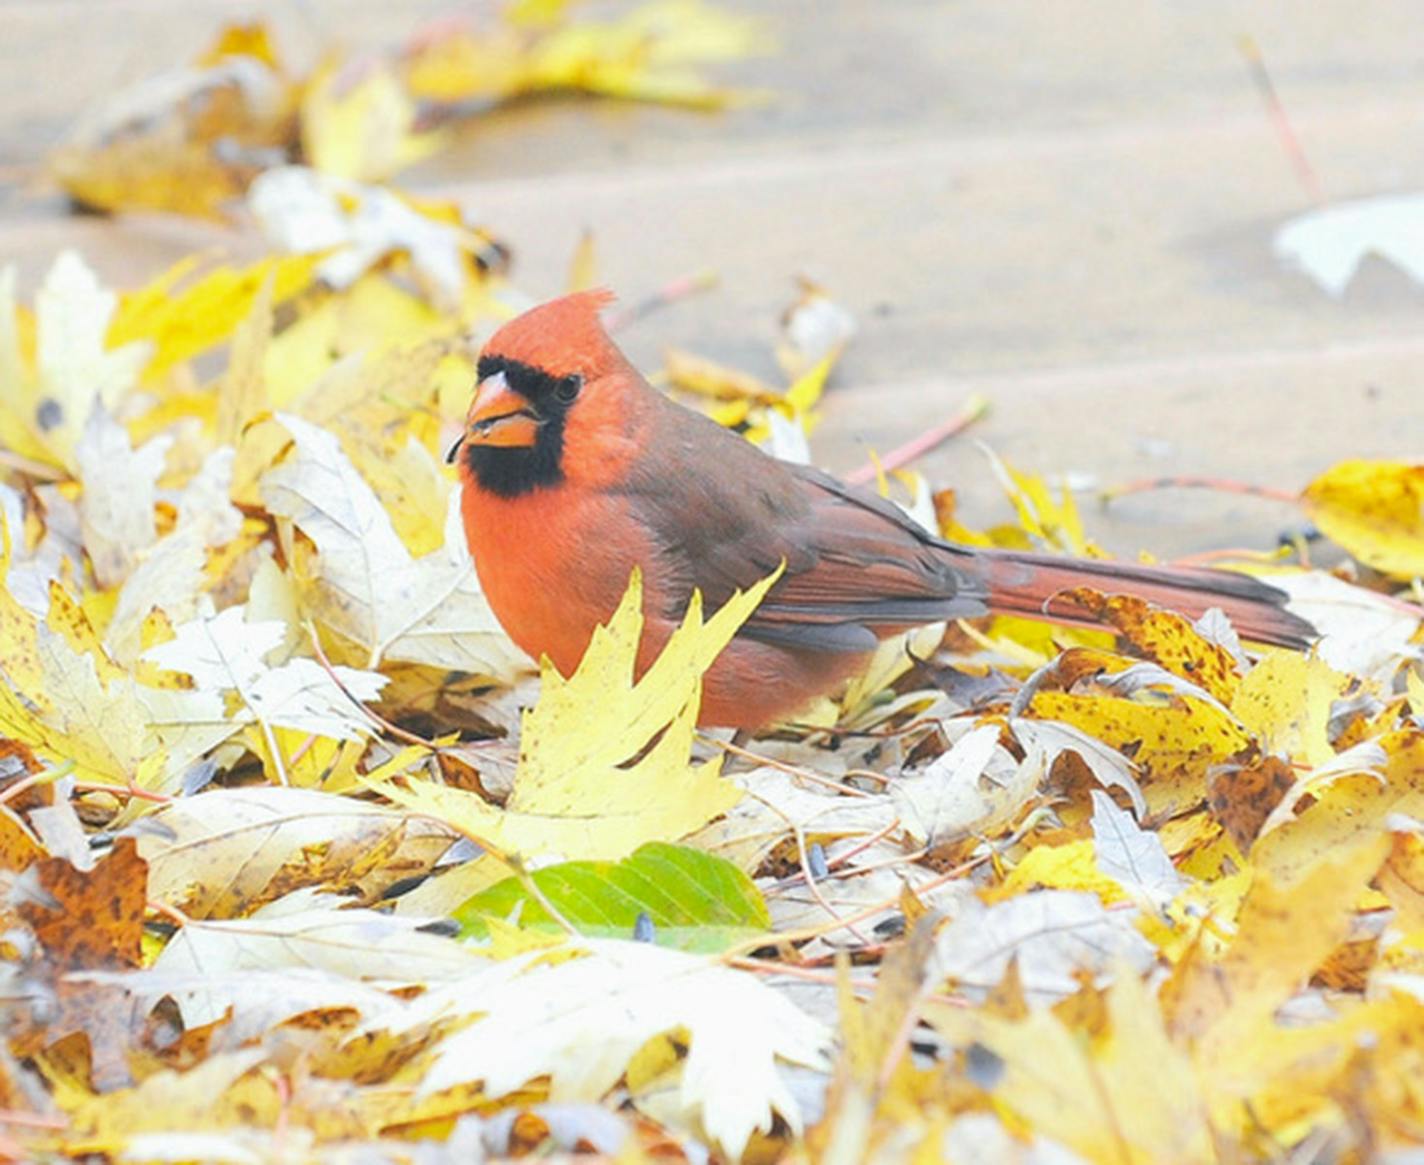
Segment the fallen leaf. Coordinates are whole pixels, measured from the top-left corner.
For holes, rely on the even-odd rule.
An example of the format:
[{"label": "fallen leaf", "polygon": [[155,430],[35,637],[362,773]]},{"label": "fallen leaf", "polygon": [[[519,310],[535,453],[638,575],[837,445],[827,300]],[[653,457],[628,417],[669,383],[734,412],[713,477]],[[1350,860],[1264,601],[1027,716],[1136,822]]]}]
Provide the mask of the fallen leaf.
[{"label": "fallen leaf", "polygon": [[[701,677],[780,574],[780,570],[735,596],[703,623],[700,595],[695,592],[686,615],[657,658],[636,681],[633,674],[643,627],[641,575],[635,570],[621,604],[607,624],[596,629],[578,669],[566,680],[545,660],[539,704],[523,716],[519,768],[504,811],[465,791],[413,780],[405,788],[387,783],[379,790],[399,803],[441,819],[499,853],[617,860],[649,841],[681,838],[738,802],[741,792],[720,778],[717,760],[691,767],[689,761],[701,691]],[[585,710],[591,700],[598,700],[602,714],[594,731],[587,725]]]},{"label": "fallen leaf", "polygon": [[1170,902],[1185,884],[1157,834],[1141,829],[1129,814],[1118,808],[1107,795],[1097,790],[1092,790],[1093,813],[1091,821],[1097,862],[1102,871],[1124,888],[1159,910]]},{"label": "fallen leaf", "polygon": [[1000,727],[992,723],[977,726],[961,736],[951,749],[930,763],[923,773],[901,776],[889,789],[890,798],[910,839],[932,851],[974,835],[990,834],[1016,817],[1037,791],[1046,768],[1036,757],[1017,762],[999,745]]},{"label": "fallen leaf", "polygon": [[322,971],[345,980],[400,985],[448,980],[484,963],[477,950],[420,929],[426,920],[396,916],[367,909],[341,909],[339,899],[300,890],[287,898],[272,902],[243,919],[195,921],[187,925],[168,944],[153,965],[154,976],[172,976],[191,985],[172,989],[188,1027],[214,1022],[241,1000],[245,987],[238,973],[288,968]]},{"label": "fallen leaf", "polygon": [[296,441],[296,458],[266,473],[261,489],[271,511],[290,518],[318,546],[317,575],[308,597],[317,617],[369,652],[368,669],[384,659],[406,660],[494,676],[508,674],[519,655],[504,636],[479,589],[459,525],[458,494],[451,491],[444,548],[415,560],[400,541],[383,506],[346,457],[334,436],[295,416],[283,415],[280,420]]},{"label": "fallen leaf", "polygon": [[1361,199],[1323,207],[1292,218],[1277,229],[1273,242],[1274,254],[1285,263],[1305,270],[1331,297],[1341,297],[1366,257],[1378,256],[1391,262],[1419,282],[1424,282],[1424,245],[1419,241],[1424,234],[1424,196],[1415,194]]},{"label": "fallen leaf", "polygon": [[1025,996],[1034,1005],[1050,1004],[1079,990],[1081,973],[1098,982],[1105,982],[1108,971],[1118,960],[1140,973],[1153,962],[1154,950],[1133,925],[1131,911],[1106,909],[1095,894],[1061,890],[1033,890],[986,907],[970,897],[959,915],[940,932],[937,947],[938,969],[971,998],[980,1000],[1000,982],[1012,959],[1016,961]]},{"label": "fallen leaf", "polygon": [[149,896],[196,918],[222,918],[247,913],[302,886],[322,886],[335,891],[364,885],[372,897],[399,880],[427,873],[454,839],[447,829],[374,804],[311,790],[258,787],[212,791],[166,805],[148,819],[138,837],[139,851],[149,865]]},{"label": "fallen leaf", "polygon": [[1301,501],[1307,513],[1324,534],[1367,565],[1396,578],[1407,579],[1424,576],[1424,465],[1395,462],[1355,460],[1339,463],[1311,482],[1302,492]]},{"label": "fallen leaf", "polygon": [[561,926],[546,908],[546,904],[582,934],[597,937],[622,938],[638,937],[640,927],[647,927],[645,940],[693,951],[717,951],[770,930],[770,921],[764,901],[751,880],[729,861],[686,847],[650,841],[619,862],[568,862],[544,867],[528,876],[540,893],[536,899],[519,878],[509,877],[469,899],[454,913],[465,935],[481,938],[488,932],[487,919],[515,919],[522,929],[539,928],[563,934]]},{"label": "fallen leaf", "polygon": [[800,1108],[776,1069],[781,1061],[823,1068],[828,1044],[827,1030],[760,981],[703,957],[640,943],[582,939],[565,960],[550,962],[541,954],[516,957],[450,983],[416,1001],[400,1019],[370,1021],[367,1027],[407,1029],[441,1015],[480,1013],[484,1017],[440,1041],[420,1088],[425,1095],[462,1083],[482,1080],[486,1096],[502,1096],[537,1076],[549,1076],[551,1101],[600,1100],[617,1082],[632,1055],[651,1038],[681,1028],[691,1039],[681,1084],[684,1102],[698,1110],[709,1138],[736,1159],[754,1130],[768,1131],[775,1113],[796,1130],[800,1128]]}]

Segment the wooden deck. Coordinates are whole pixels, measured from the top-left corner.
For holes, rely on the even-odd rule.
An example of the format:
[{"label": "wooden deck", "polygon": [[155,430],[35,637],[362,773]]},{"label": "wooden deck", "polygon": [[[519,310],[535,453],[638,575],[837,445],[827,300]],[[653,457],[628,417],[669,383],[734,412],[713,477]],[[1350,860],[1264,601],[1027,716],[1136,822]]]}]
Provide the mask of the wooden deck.
[{"label": "wooden deck", "polygon": [[[578,100],[524,103],[471,126],[457,147],[408,175],[410,187],[462,199],[516,249],[516,280],[536,295],[561,291],[571,249],[584,227],[594,229],[605,278],[628,298],[700,266],[721,272],[720,290],[649,319],[628,336],[633,354],[650,364],[673,342],[771,374],[770,342],[796,273],[812,274],[858,315],[863,326],[837,376],[812,447],[826,466],[843,470],[938,421],[974,390],[990,396],[994,412],[975,434],[1024,467],[1109,481],[1170,474],[1211,474],[1294,488],[1337,458],[1424,454],[1424,291],[1382,263],[1370,265],[1340,303],[1273,259],[1273,228],[1311,205],[1252,84],[1238,38],[1253,36],[1329,201],[1424,187],[1424,26],[1410,0],[1296,0],[1268,6],[1131,2],[786,0],[761,6],[781,50],[719,70],[729,80],[775,91],[774,102],[718,116]],[[109,280],[136,284],[194,245],[242,242],[190,223],[68,218],[60,199],[32,185],[26,173],[87,101],[194,54],[222,19],[265,13],[294,57],[310,56],[335,35],[354,45],[390,45],[453,5],[414,0],[0,0],[0,259],[17,261],[28,287],[60,246],[77,245]],[[1279,503],[1181,493],[1137,497],[1090,521],[1109,545],[1168,553],[1265,541],[1299,516]],[[938,483],[958,486],[971,520],[1000,515],[997,489],[977,452],[960,441],[922,463]]]}]

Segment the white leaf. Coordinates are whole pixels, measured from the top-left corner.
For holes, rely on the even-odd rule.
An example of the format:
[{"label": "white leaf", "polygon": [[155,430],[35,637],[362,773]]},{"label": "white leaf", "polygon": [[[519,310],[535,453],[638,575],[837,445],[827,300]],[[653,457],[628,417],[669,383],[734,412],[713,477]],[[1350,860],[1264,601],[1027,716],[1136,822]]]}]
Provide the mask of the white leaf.
[{"label": "white leaf", "polygon": [[766,415],[769,435],[768,440],[760,446],[772,457],[791,464],[808,465],[811,461],[811,453],[805,429],[799,419],[786,417],[776,409],[768,409]]},{"label": "white leaf", "polygon": [[299,892],[270,904],[243,919],[190,921],[173,937],[152,965],[156,973],[191,977],[195,986],[175,997],[188,1028],[215,1021],[242,997],[230,973],[304,968],[369,983],[415,984],[461,976],[485,961],[475,950],[450,938],[427,933],[418,929],[430,920],[393,915],[368,909],[339,909],[340,898]]},{"label": "white leaf", "polygon": [[194,1161],[201,1161],[213,1165],[262,1165],[272,1159],[270,1155],[275,1135],[246,1128],[238,1128],[224,1133],[174,1130],[159,1132],[139,1133],[128,1137],[118,1156],[119,1160],[149,1163],[154,1162],[171,1162],[177,1165]]},{"label": "white leaf", "polygon": [[[253,720],[337,739],[361,739],[371,729],[333,678],[315,661],[299,657],[272,669],[263,658],[286,640],[287,626],[277,621],[247,622],[244,607],[232,607],[214,616],[197,618],[176,628],[174,639],[149,649],[144,656],[165,669],[189,674],[200,690],[235,693],[246,708],[234,717],[234,728]],[[378,673],[337,666],[333,670],[347,691],[361,701],[377,699],[387,679]]]},{"label": "white leaf", "polygon": [[483,1081],[486,1095],[499,1097],[542,1075],[550,1076],[550,1100],[599,1100],[617,1083],[633,1054],[653,1036],[683,1027],[692,1037],[681,1080],[681,1100],[700,1111],[706,1132],[735,1160],[754,1130],[769,1130],[776,1111],[795,1132],[802,1126],[799,1107],[777,1070],[778,1061],[824,1067],[830,1032],[757,978],[721,965],[717,960],[640,943],[580,939],[585,955],[552,964],[539,954],[512,958],[443,986],[410,1004],[399,1021],[402,1031],[442,1017],[482,1013],[484,1017],[442,1040],[420,1088],[425,1094],[465,1082]]},{"label": "white leaf", "polygon": [[1077,754],[1100,784],[1107,788],[1118,787],[1127,793],[1139,818],[1146,812],[1146,803],[1135,776],[1135,767],[1126,757],[1102,742],[1095,739],[1073,726],[1058,721],[1011,718],[1010,728],[1028,754],[1037,755],[1046,771],[1061,752],[1070,751]]},{"label": "white leaf", "polygon": [[977,898],[966,898],[959,913],[937,938],[938,970],[955,980],[971,998],[981,999],[1002,979],[1011,959],[1016,958],[1026,1000],[1035,1004],[1052,1003],[1079,990],[1077,972],[1087,971],[1101,983],[1116,961],[1124,960],[1136,970],[1144,970],[1154,962],[1155,948],[1132,926],[1132,913],[1121,909],[1107,910],[1095,893],[1048,889],[1029,891],[986,908]]},{"label": "white leaf", "polygon": [[178,517],[175,530],[195,528],[201,532],[203,543],[210,548],[224,545],[240,534],[243,514],[231,502],[230,498],[236,450],[231,446],[222,446],[211,451],[198,471],[182,489],[177,500]]},{"label": "white leaf", "polygon": [[821,786],[802,781],[781,769],[766,766],[724,777],[748,792],[727,813],[690,837],[687,843],[732,861],[746,871],[755,871],[770,852],[799,827],[810,838],[826,841],[842,837],[861,837],[880,833],[895,823],[896,812],[890,797],[882,795],[838,795]]},{"label": "white leaf", "polygon": [[1389,683],[1402,662],[1422,657],[1420,648],[1411,641],[1419,625],[1419,617],[1381,595],[1343,581],[1320,571],[1271,575],[1271,583],[1290,594],[1289,610],[1310,621],[1321,635],[1314,650],[1332,668],[1347,674]]},{"label": "white leaf", "polygon": [[121,972],[85,971],[67,974],[67,981],[120,988],[150,1007],[169,996],[180,1006],[186,1022],[207,1022],[201,1017],[222,1015],[232,1009],[223,1034],[235,1045],[261,1037],[279,1025],[304,1014],[333,1009],[349,1009],[364,1016],[384,1013],[391,1001],[386,992],[357,978],[318,967],[288,966],[272,969],[224,965],[225,949],[216,949],[217,960],[196,973],[180,966],[194,953],[195,946],[184,938],[185,958],[172,960],[173,969],[160,958],[152,968]]},{"label": "white leaf", "polygon": [[453,833],[435,823],[366,801],[308,789],[261,786],[207,791],[163,806],[149,818],[150,828],[138,832],[139,853],[149,863],[148,896],[178,908],[191,917],[237,914],[270,899],[283,887],[347,879],[374,893],[402,878],[427,872],[455,839]]},{"label": "white leaf", "polygon": [[153,609],[161,609],[173,623],[191,619],[197,613],[206,559],[203,542],[196,530],[179,528],[163,538],[144,554],[120,588],[113,615],[105,634],[105,647],[116,662],[130,666],[142,651],[142,625]]},{"label": "white leaf", "polygon": [[97,403],[112,409],[135,382],[151,351],[148,343],[133,343],[110,351],[105,339],[117,302],[117,295],[101,286],[95,274],[75,251],[64,250],[56,259],[35,297],[37,363],[44,395],[56,411],[51,423],[44,424],[45,441],[63,455],[70,452]]},{"label": "white leaf", "polygon": [[[906,832],[918,843],[932,848],[939,842],[953,842],[973,834],[992,831],[993,825],[1010,818],[1037,789],[1042,766],[1019,766],[998,746],[999,726],[990,723],[973,728],[919,774],[903,776],[892,784],[889,791]],[[986,771],[997,755],[996,773],[986,776]]]},{"label": "white leaf", "polygon": [[1091,823],[1098,867],[1126,889],[1139,893],[1157,908],[1171,901],[1182,888],[1183,882],[1157,833],[1141,829],[1131,815],[1122,810],[1102,791],[1094,789],[1091,793],[1093,808]]},{"label": "white leaf", "polygon": [[288,166],[266,170],[249,186],[248,203],[263,232],[278,247],[301,254],[332,250],[317,269],[322,281],[340,290],[353,285],[367,270],[393,253],[406,252],[426,292],[439,305],[449,307],[459,303],[465,284],[465,258],[469,233],[457,226],[428,218],[388,190],[323,174],[304,166]]},{"label": "white leaf", "polygon": [[136,450],[132,448],[127,431],[100,404],[89,415],[74,453],[83,490],[80,508],[84,542],[100,584],[105,588],[119,585],[136,565],[141,552],[156,542],[155,506],[157,499],[157,479],[163,470],[166,453],[173,442],[172,435],[158,435]]},{"label": "white leaf", "polygon": [[388,658],[489,675],[504,675],[521,656],[501,631],[480,590],[461,532],[458,491],[450,492],[444,546],[416,560],[409,554],[377,497],[346,456],[335,436],[297,417],[282,415],[280,419],[295,439],[298,456],[265,474],[261,492],[271,512],[291,518],[318,547],[320,583],[329,602],[324,616],[336,630],[371,649],[371,667]]},{"label": "white leaf", "polygon": [[1340,297],[1367,256],[1374,255],[1392,262],[1417,282],[1424,283],[1424,194],[1366,198],[1318,209],[1289,220],[1276,231],[1273,250],[1282,261],[1305,270],[1330,296]]}]

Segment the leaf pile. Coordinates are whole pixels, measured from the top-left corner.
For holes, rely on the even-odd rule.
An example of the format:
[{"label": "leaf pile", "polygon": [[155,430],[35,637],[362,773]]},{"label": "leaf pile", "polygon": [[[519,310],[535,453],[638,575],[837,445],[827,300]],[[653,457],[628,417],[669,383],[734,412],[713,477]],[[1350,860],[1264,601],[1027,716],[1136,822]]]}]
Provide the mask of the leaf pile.
[{"label": "leaf pile", "polygon": [[520,1],[506,5],[497,20],[485,25],[451,19],[427,28],[395,56],[348,57],[332,53],[306,71],[285,63],[265,25],[229,26],[192,64],[142,81],[87,113],[49,160],[50,174],[76,202],[101,210],[158,210],[221,219],[261,173],[292,163],[303,163],[334,179],[380,183],[446,147],[451,124],[530,94],[569,92],[706,109],[723,108],[736,96],[703,78],[698,65],[746,55],[762,40],[757,23],[696,0],[651,0],[615,20],[582,18],[575,0]]}]

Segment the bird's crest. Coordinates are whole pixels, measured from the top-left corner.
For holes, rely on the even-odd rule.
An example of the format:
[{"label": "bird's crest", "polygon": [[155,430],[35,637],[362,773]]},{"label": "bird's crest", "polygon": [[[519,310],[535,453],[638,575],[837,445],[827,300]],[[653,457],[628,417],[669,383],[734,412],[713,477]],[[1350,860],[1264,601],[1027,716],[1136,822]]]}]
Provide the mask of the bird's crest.
[{"label": "bird's crest", "polygon": [[485,344],[483,354],[521,363],[560,377],[576,374],[591,377],[605,371],[620,356],[600,322],[599,311],[614,301],[614,294],[604,288],[566,295],[536,306],[500,327]]}]

